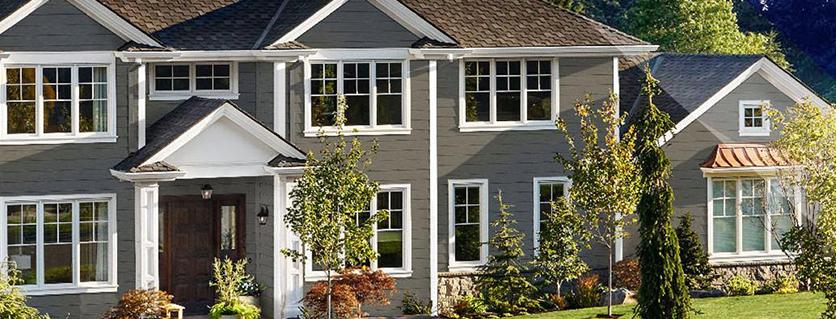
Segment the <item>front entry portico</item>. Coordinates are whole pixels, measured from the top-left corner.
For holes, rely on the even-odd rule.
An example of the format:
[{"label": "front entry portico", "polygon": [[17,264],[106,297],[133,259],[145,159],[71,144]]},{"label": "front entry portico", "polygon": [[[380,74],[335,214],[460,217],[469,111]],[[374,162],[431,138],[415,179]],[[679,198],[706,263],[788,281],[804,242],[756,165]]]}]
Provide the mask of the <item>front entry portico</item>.
[{"label": "front entry portico", "polygon": [[[264,317],[284,318],[297,308],[302,287],[301,273],[294,271],[300,268],[281,254],[281,249],[293,246],[282,220],[287,202],[285,187],[289,177],[300,173],[305,162],[302,152],[229,101],[191,98],[149,127],[147,144],[116,165],[110,172],[118,179],[135,183],[135,216],[136,287],[144,289],[159,288],[173,294],[175,303],[185,306],[188,313],[205,314],[214,300],[214,292],[208,284],[211,279],[211,264],[214,257],[253,258],[247,271],[256,272],[256,279],[268,287],[261,299]],[[212,195],[212,199],[201,199],[198,192],[203,183],[226,185],[228,189]],[[259,225],[249,230],[244,226],[255,222],[255,212],[262,208],[270,210],[268,225]],[[251,255],[246,254],[245,247],[269,247]],[[247,231],[257,231],[259,235],[249,240],[245,239]]]}]

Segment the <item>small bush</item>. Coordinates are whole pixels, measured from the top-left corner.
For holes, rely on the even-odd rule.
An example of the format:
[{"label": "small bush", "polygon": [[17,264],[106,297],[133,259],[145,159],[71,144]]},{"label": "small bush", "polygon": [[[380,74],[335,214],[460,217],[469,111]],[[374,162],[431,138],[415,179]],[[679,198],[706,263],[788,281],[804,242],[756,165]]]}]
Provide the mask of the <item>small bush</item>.
[{"label": "small bush", "polygon": [[785,276],[779,276],[770,281],[766,282],[760,291],[760,293],[768,293],[784,294],[797,293],[799,286],[799,281],[793,274]]},{"label": "small bush", "polygon": [[421,300],[412,293],[408,291],[404,295],[401,308],[404,315],[429,315],[432,311],[432,301],[429,300],[425,302]]},{"label": "small bush", "polygon": [[632,291],[636,291],[640,288],[641,280],[640,265],[638,259],[634,258],[627,258],[620,261],[615,264],[613,270],[615,278],[616,286],[626,288]]},{"label": "small bush", "polygon": [[461,298],[456,301],[453,306],[450,313],[447,313],[446,316],[450,318],[470,318],[477,317],[487,312],[488,308],[486,304],[479,298],[469,295]]},{"label": "small bush", "polygon": [[574,287],[566,298],[569,308],[585,308],[598,306],[603,288],[599,281],[599,276],[594,273],[588,273],[577,279]]},{"label": "small bush", "polygon": [[236,288],[241,296],[260,296],[262,292],[266,289],[265,285],[258,282],[252,274],[247,274],[243,279],[239,281]]},{"label": "small bush", "polygon": [[568,308],[567,307],[567,301],[565,297],[561,295],[557,294],[549,294],[548,297],[548,301],[552,307],[552,308],[560,310]]},{"label": "small bush", "polygon": [[[364,267],[359,269],[345,269],[332,283],[332,307],[338,318],[358,318],[364,315],[362,305],[377,304],[382,305],[389,304],[389,298],[395,290],[395,281],[392,277],[381,271],[372,272],[368,268]],[[322,281],[315,284],[304,297],[303,302],[310,318],[316,318],[327,317],[328,301],[328,282]]]},{"label": "small bush", "polygon": [[154,290],[130,290],[121,296],[118,305],[110,309],[103,317],[103,319],[124,319],[147,318],[164,318],[166,315],[166,307],[170,304],[173,297],[164,291]]},{"label": "small bush", "polygon": [[210,309],[209,314],[210,318],[219,318],[225,315],[234,315],[241,319],[260,319],[260,309],[256,306],[239,302],[234,302],[232,303],[215,303]]},{"label": "small bush", "polygon": [[684,272],[686,285],[690,289],[706,289],[710,287],[715,275],[708,261],[708,255],[702,245],[702,241],[699,236],[692,228],[692,222],[693,218],[690,212],[680,217],[680,223],[676,229],[680,250],[680,257]]},{"label": "small bush", "polygon": [[725,284],[725,290],[728,295],[735,296],[747,296],[754,295],[758,287],[757,283],[753,282],[747,278],[740,275],[736,275],[728,280]]}]

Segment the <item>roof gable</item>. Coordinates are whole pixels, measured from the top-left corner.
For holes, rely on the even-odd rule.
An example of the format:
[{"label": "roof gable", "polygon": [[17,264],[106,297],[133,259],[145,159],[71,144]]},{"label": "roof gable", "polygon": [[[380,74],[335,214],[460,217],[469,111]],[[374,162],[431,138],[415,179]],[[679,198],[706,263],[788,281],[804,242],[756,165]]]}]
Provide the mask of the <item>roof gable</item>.
[{"label": "roof gable", "polygon": [[295,40],[310,47],[329,48],[409,47],[421,38],[387,15],[367,0],[349,0],[333,12],[306,31]]}]

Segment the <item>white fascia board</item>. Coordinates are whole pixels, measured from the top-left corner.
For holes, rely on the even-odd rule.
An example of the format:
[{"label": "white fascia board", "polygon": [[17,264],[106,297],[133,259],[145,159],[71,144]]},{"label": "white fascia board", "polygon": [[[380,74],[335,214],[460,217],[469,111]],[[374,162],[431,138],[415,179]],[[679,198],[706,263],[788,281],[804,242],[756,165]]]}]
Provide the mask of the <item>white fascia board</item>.
[{"label": "white fascia board", "polygon": [[715,177],[748,175],[769,176],[773,176],[784,170],[796,170],[801,167],[795,166],[766,166],[764,167],[747,167],[725,168],[706,168],[704,167],[700,168],[704,177]]},{"label": "white fascia board", "polygon": [[517,58],[522,57],[564,56],[577,57],[602,57],[625,56],[639,55],[649,53],[657,50],[658,46],[654,45],[630,45],[628,46],[571,46],[549,47],[509,47],[487,48],[424,48],[410,49],[410,52],[413,56],[421,58],[434,57],[448,57],[449,59],[462,57],[470,58],[493,57],[491,58],[513,57]]},{"label": "white fascia board", "polygon": [[138,172],[134,173],[130,172],[124,172],[111,169],[110,171],[111,175],[122,181],[138,183],[158,182],[167,181],[172,181],[185,175],[186,173],[181,171],[161,172]]},{"label": "white fascia board", "polygon": [[66,0],[96,21],[125,40],[151,46],[162,47],[163,45],[149,35],[118,15],[108,8],[96,0]]},{"label": "white fascia board", "polygon": [[6,31],[29,15],[36,10],[49,1],[50,0],[31,0],[16,10],[16,11],[9,15],[4,19],[0,21],[0,35]]},{"label": "white fascia board", "polygon": [[306,168],[305,166],[287,167],[280,167],[264,166],[264,170],[269,173],[276,175],[293,176],[301,176]]},{"label": "white fascia board", "polygon": [[311,49],[301,49],[297,50],[229,50],[207,51],[155,51],[133,52],[117,52],[116,56],[124,62],[189,62],[212,61],[224,60],[225,61],[263,61],[286,62],[293,62],[317,52],[317,50]]},{"label": "white fascia board", "polygon": [[110,64],[114,63],[114,53],[111,51],[84,51],[62,52],[45,52],[23,51],[7,52],[0,55],[0,58],[4,64],[83,64],[87,63],[92,64]]},{"label": "white fascia board", "polygon": [[665,134],[659,139],[658,143],[661,147],[677,134],[683,130],[721,100],[742,84],[754,74],[757,73],[763,77],[778,89],[796,102],[802,102],[805,98],[810,98],[813,104],[825,108],[830,105],[821,98],[783,70],[770,60],[766,58],[761,58],[731,81],[699,106],[696,110],[692,112],[676,124],[674,128]]}]

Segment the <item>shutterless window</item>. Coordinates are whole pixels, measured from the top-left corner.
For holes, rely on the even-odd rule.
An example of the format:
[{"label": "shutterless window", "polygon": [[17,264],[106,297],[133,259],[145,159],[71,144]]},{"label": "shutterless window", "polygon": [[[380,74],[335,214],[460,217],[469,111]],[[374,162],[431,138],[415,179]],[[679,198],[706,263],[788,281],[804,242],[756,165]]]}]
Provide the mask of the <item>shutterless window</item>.
[{"label": "shutterless window", "polygon": [[312,114],[311,118],[314,126],[326,126],[334,124],[336,111],[338,90],[337,85],[337,64],[311,64],[311,108]]},{"label": "shutterless window", "polygon": [[508,122],[523,123],[531,121],[551,121],[553,117],[552,96],[552,62],[548,60],[487,60],[485,61],[464,61],[464,68],[464,112],[465,122]]},{"label": "shutterless window", "polygon": [[340,62],[336,63],[311,63],[310,93],[311,115],[311,126],[317,127],[334,125],[337,102],[337,96],[343,94],[346,98],[347,108],[345,112],[347,126],[375,127],[385,125],[403,125],[403,64],[399,62]]},{"label": "shutterless window", "polygon": [[475,122],[479,121],[484,122],[490,120],[490,100],[491,96],[490,84],[491,80],[490,61],[471,61],[465,63],[465,116],[467,122]]},{"label": "shutterless window", "polygon": [[155,65],[155,91],[190,91],[190,65]]},{"label": "shutterless window", "polygon": [[481,261],[480,217],[481,213],[481,206],[480,186],[475,185],[473,186],[454,186],[454,225],[455,247],[455,261]]},{"label": "shutterless window", "polygon": [[551,61],[546,60],[542,61],[535,60],[535,61],[530,60],[526,62],[526,95],[527,99],[526,108],[527,120],[552,120],[552,103],[551,99],[552,81],[552,70]]},{"label": "shutterless window", "polygon": [[[6,135],[46,135],[71,136],[77,133],[107,133],[109,129],[109,98],[109,81],[108,68],[104,66],[36,66],[6,67]],[[39,104],[37,97],[39,94],[43,97]],[[77,119],[78,127],[73,126]],[[77,88],[78,94],[73,94]],[[40,120],[36,117],[40,114]]]},{"label": "shutterless window", "polygon": [[230,64],[195,64],[195,88],[199,91],[229,91],[231,86],[230,71]]},{"label": "shutterless window", "polygon": [[376,63],[376,102],[377,124],[382,125],[398,125],[402,124],[402,63]]},{"label": "shutterless window", "polygon": [[343,63],[343,91],[346,97],[347,105],[347,110],[345,111],[346,121],[346,125],[370,125],[370,86],[369,63]]},{"label": "shutterless window", "polygon": [[[558,199],[565,196],[565,186],[564,182],[554,181],[540,181],[537,186],[538,188],[538,215],[539,227],[538,231],[543,228],[543,224],[548,218],[547,212],[548,213],[552,211],[552,203]],[[535,234],[539,237],[539,232]]]},{"label": "shutterless window", "polygon": [[23,285],[46,288],[56,284],[82,286],[89,282],[108,282],[110,278],[109,260],[111,204],[110,200],[70,200],[46,201],[10,203],[5,206],[7,251],[8,259],[15,264],[22,274]]},{"label": "shutterless window", "polygon": [[380,211],[385,209],[388,213],[388,217],[377,224],[377,249],[379,256],[377,260],[377,264],[378,268],[402,268],[404,265],[404,237],[403,220],[404,214],[403,203],[404,193],[400,191],[387,191],[379,192],[377,196],[377,209]]},{"label": "shutterless window", "polygon": [[746,128],[762,128],[764,125],[764,120],[763,113],[761,105],[745,104],[743,110],[744,111],[743,118],[743,126]]}]

